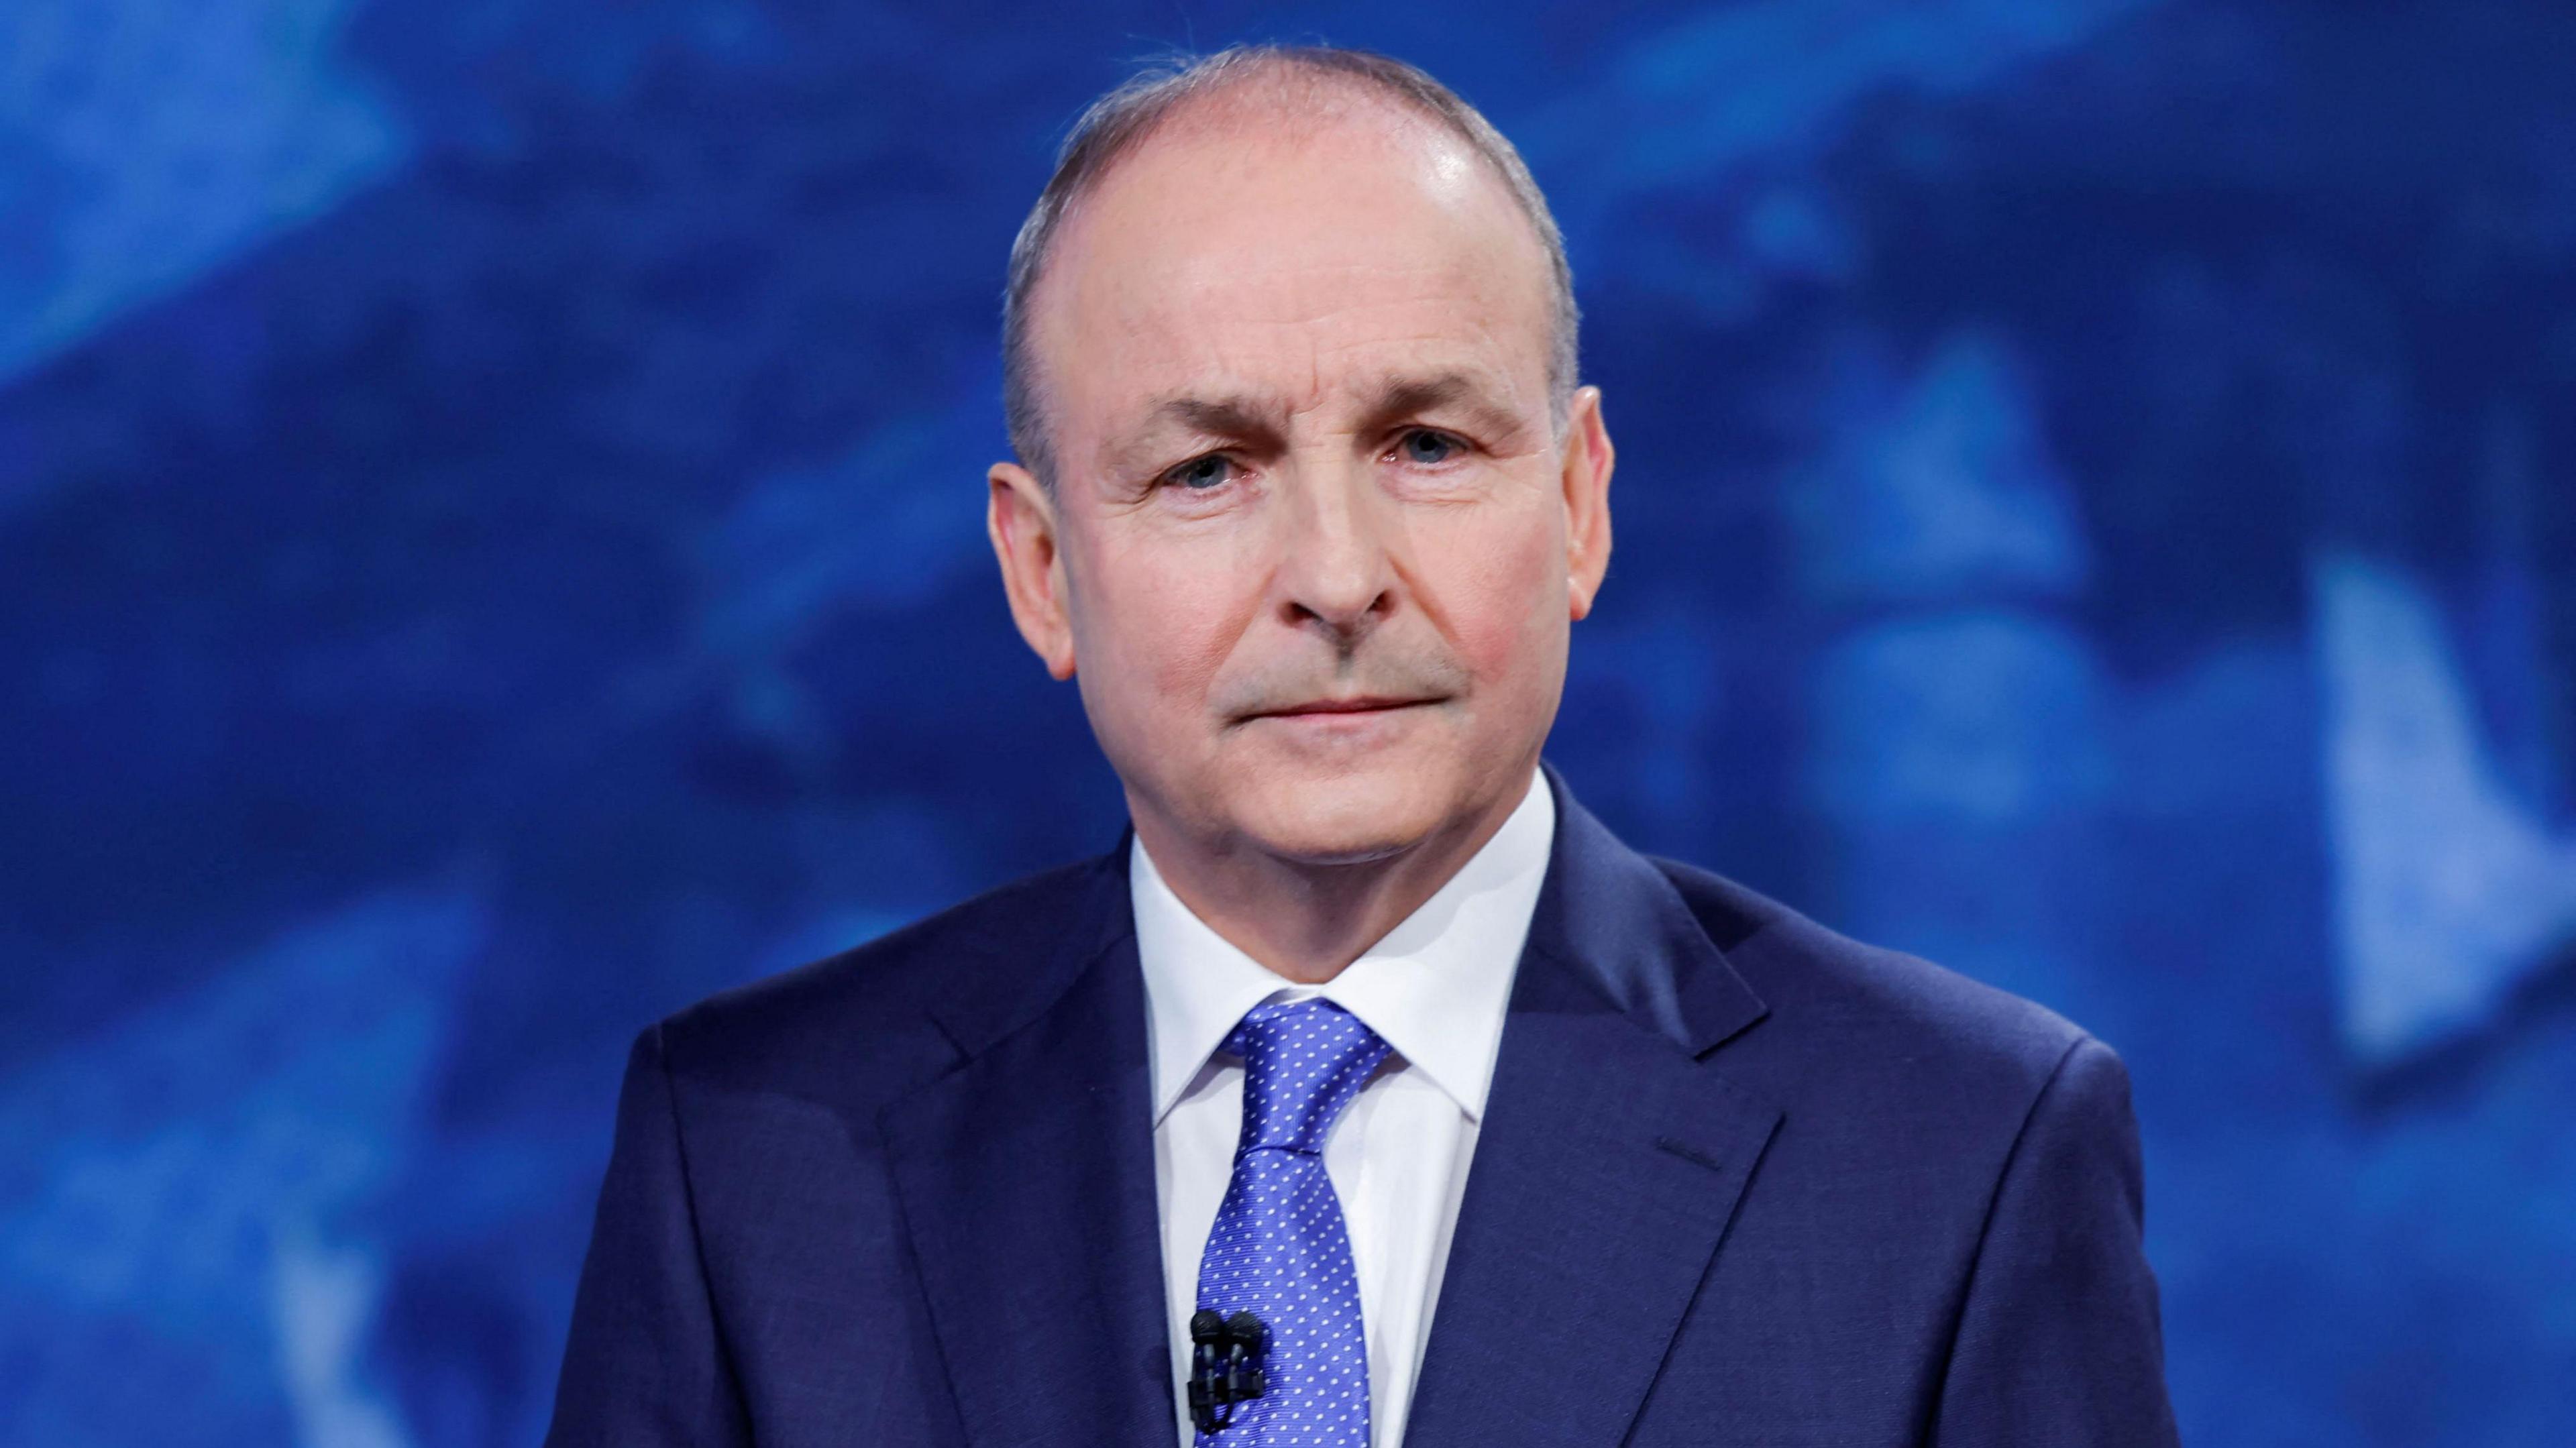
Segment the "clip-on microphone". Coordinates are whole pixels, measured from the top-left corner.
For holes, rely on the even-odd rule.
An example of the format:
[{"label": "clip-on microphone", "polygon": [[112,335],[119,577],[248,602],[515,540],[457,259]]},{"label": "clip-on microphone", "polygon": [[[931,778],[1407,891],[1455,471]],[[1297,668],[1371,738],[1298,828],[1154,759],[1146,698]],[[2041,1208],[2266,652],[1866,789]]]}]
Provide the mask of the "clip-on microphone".
[{"label": "clip-on microphone", "polygon": [[1202,1433],[1217,1433],[1230,1423],[1236,1404],[1263,1396],[1266,1380],[1257,1359],[1266,1338],[1266,1327],[1249,1311],[1238,1311],[1229,1318],[1202,1308],[1191,1318],[1192,1372],[1189,1384],[1189,1403],[1195,1427]]}]

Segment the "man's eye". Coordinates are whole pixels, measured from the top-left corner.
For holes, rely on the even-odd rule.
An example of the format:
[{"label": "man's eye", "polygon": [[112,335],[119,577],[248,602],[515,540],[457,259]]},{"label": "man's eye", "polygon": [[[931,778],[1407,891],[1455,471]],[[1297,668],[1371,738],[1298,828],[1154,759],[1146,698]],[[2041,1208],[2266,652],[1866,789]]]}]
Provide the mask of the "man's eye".
[{"label": "man's eye", "polygon": [[1453,458],[1462,450],[1459,441],[1447,434],[1427,429],[1409,429],[1399,440],[1395,451],[1399,460],[1420,465],[1437,465]]},{"label": "man's eye", "polygon": [[1191,490],[1208,490],[1232,480],[1236,470],[1232,461],[1221,454],[1210,454],[1192,459],[1169,470],[1163,476],[1164,482]]}]

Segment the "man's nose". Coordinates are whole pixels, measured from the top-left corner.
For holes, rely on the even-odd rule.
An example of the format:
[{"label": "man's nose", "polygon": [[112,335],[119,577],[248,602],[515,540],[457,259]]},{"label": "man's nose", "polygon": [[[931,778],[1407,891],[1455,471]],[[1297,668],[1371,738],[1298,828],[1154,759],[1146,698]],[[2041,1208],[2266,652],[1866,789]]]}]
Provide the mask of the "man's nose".
[{"label": "man's nose", "polygon": [[1396,605],[1398,581],[1383,504],[1360,466],[1329,465],[1302,467],[1287,493],[1276,581],[1283,620],[1296,627],[1321,629],[1339,646],[1348,647],[1384,619]]}]

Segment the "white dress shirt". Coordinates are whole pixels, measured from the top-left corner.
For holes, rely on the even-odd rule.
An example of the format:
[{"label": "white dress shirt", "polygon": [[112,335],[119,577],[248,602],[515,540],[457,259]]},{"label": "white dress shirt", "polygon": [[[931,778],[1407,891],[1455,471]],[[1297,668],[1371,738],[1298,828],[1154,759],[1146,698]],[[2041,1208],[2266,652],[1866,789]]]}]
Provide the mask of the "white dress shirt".
[{"label": "white dress shirt", "polygon": [[1327,985],[1290,984],[1220,937],[1172,892],[1139,842],[1131,850],[1130,875],[1136,937],[1148,1000],[1157,1186],[1181,1444],[1195,1441],[1185,1393],[1200,1261],[1229,1181],[1241,1124],[1242,1062],[1218,1049],[1246,1011],[1265,1000],[1321,996],[1343,1006],[1393,1049],[1336,1124],[1323,1157],[1348,1227],[1368,1345],[1373,1445],[1392,1448],[1400,1443],[1488,1091],[1513,979],[1551,851],[1555,821],[1551,794],[1535,771],[1525,797],[1492,838],[1434,895]]}]

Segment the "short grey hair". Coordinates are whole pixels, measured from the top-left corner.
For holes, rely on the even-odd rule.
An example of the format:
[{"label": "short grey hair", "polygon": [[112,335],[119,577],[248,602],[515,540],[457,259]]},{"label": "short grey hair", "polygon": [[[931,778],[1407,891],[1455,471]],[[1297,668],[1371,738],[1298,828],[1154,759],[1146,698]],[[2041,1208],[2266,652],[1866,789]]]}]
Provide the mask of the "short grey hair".
[{"label": "short grey hair", "polygon": [[1250,81],[1298,71],[1319,79],[1338,79],[1404,104],[1455,134],[1501,178],[1543,247],[1551,275],[1551,344],[1548,375],[1552,419],[1562,430],[1577,383],[1579,315],[1562,235],[1539,188],[1518,152],[1482,114],[1439,81],[1414,66],[1377,53],[1331,46],[1262,44],[1231,47],[1202,57],[1179,56],[1151,67],[1094,101],[1078,118],[1060,149],[1055,168],[1019,231],[1012,248],[1003,306],[1004,409],[1011,445],[1024,464],[1052,489],[1056,473],[1029,335],[1029,306],[1069,210],[1119,162],[1184,105]]}]

